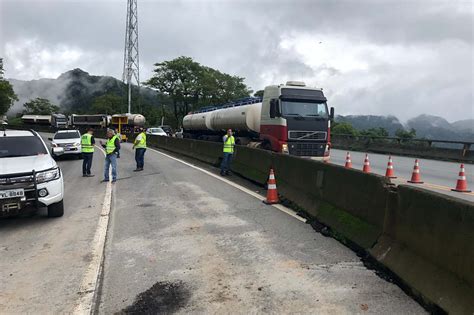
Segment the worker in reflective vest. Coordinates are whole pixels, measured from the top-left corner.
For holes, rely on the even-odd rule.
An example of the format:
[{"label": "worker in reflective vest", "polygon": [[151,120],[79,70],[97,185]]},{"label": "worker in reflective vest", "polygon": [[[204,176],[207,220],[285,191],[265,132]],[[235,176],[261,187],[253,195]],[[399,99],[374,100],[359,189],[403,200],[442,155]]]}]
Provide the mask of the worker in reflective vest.
[{"label": "worker in reflective vest", "polygon": [[229,175],[230,166],[232,158],[234,152],[235,140],[234,136],[232,134],[232,130],[228,129],[226,134],[223,138],[223,159],[221,165],[221,170],[220,174],[223,176],[225,175]]},{"label": "worker in reflective vest", "polygon": [[104,144],[101,140],[101,144],[104,148],[106,152],[104,172],[104,178],[101,182],[109,182],[109,173],[110,165],[112,168],[112,183],[115,183],[117,179],[117,153],[120,149],[120,142],[117,136],[115,135],[113,130],[109,129],[107,131],[107,142]]},{"label": "worker in reflective vest", "polygon": [[139,133],[134,142],[133,149],[135,149],[135,151],[136,169],[133,171],[143,171],[144,167],[144,157],[146,150],[147,146],[146,141],[146,134],[143,128],[141,128]]},{"label": "worker in reflective vest", "polygon": [[93,136],[93,129],[89,128],[86,133],[81,136],[81,144],[83,161],[82,168],[83,177],[91,177],[95,176],[91,173],[91,168],[92,164],[94,149],[95,140]]}]

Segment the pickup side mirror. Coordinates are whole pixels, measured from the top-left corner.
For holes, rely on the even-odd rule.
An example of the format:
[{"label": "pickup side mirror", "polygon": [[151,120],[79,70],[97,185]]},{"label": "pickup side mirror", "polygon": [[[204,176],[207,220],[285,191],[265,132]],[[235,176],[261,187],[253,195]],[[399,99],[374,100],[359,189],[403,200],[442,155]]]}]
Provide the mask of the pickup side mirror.
[{"label": "pickup side mirror", "polygon": [[50,138],[47,139],[50,141],[54,140],[50,137]]},{"label": "pickup side mirror", "polygon": [[64,148],[62,147],[54,147],[52,148],[53,154],[58,156],[64,154]]},{"label": "pickup side mirror", "polygon": [[334,111],[334,107],[331,107],[330,110],[330,114],[329,118],[332,120],[334,120],[334,114],[335,116]]},{"label": "pickup side mirror", "polygon": [[276,117],[276,113],[277,109],[276,108],[276,104],[277,104],[275,99],[271,99],[270,102],[270,118],[274,118]]}]

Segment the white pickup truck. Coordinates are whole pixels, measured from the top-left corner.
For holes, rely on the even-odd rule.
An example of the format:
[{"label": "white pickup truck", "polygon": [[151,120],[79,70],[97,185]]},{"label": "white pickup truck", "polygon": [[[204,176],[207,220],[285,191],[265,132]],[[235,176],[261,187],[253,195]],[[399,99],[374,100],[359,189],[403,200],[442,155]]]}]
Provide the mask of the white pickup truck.
[{"label": "white pickup truck", "polygon": [[[63,215],[64,211],[63,196],[64,198],[64,190],[63,177],[60,169],[51,155],[41,137],[35,131],[5,130],[0,130],[0,217],[5,217],[17,215],[32,209],[37,209],[41,207],[47,207],[49,217],[59,217]],[[54,154],[59,155],[64,152],[64,148],[54,148]]]}]

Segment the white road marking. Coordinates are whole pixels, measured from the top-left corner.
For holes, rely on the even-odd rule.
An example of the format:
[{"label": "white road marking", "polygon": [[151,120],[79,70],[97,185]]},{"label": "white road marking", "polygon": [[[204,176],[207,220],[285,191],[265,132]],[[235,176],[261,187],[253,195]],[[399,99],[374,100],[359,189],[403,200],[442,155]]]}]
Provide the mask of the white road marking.
[{"label": "white road marking", "polygon": [[[200,171],[206,174],[230,185],[262,201],[266,198],[258,194],[253,191],[224,178],[221,177],[206,170],[194,165],[174,157],[154,149],[146,148],[152,151],[160,154]],[[270,205],[277,209],[291,216],[304,223],[306,223],[307,220],[298,215],[296,212],[280,204],[274,204]]]},{"label": "white road marking", "polygon": [[[100,270],[103,263],[106,235],[108,227],[111,207],[112,187],[111,182],[107,182],[106,190],[103,205],[98,224],[92,243],[92,258],[82,280],[81,286],[79,291],[80,297],[74,310],[73,314],[91,314],[93,309],[94,298],[96,294],[97,287]],[[105,155],[105,151],[101,147],[96,146]]]}]

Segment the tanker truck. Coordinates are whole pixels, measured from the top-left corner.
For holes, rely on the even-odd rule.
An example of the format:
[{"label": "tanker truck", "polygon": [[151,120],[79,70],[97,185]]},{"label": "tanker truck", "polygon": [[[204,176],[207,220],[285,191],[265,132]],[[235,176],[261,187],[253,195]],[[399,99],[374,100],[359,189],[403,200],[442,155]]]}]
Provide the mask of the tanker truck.
[{"label": "tanker truck", "polygon": [[285,84],[267,86],[264,90],[263,98],[250,97],[219,106],[204,107],[185,116],[183,120],[183,136],[187,138],[215,141],[220,141],[228,128],[233,129],[237,144],[260,148],[286,154],[323,159],[329,159],[330,139],[330,123],[334,116],[334,108],[328,109],[323,91],[318,88],[307,87],[304,82],[290,81]]}]

